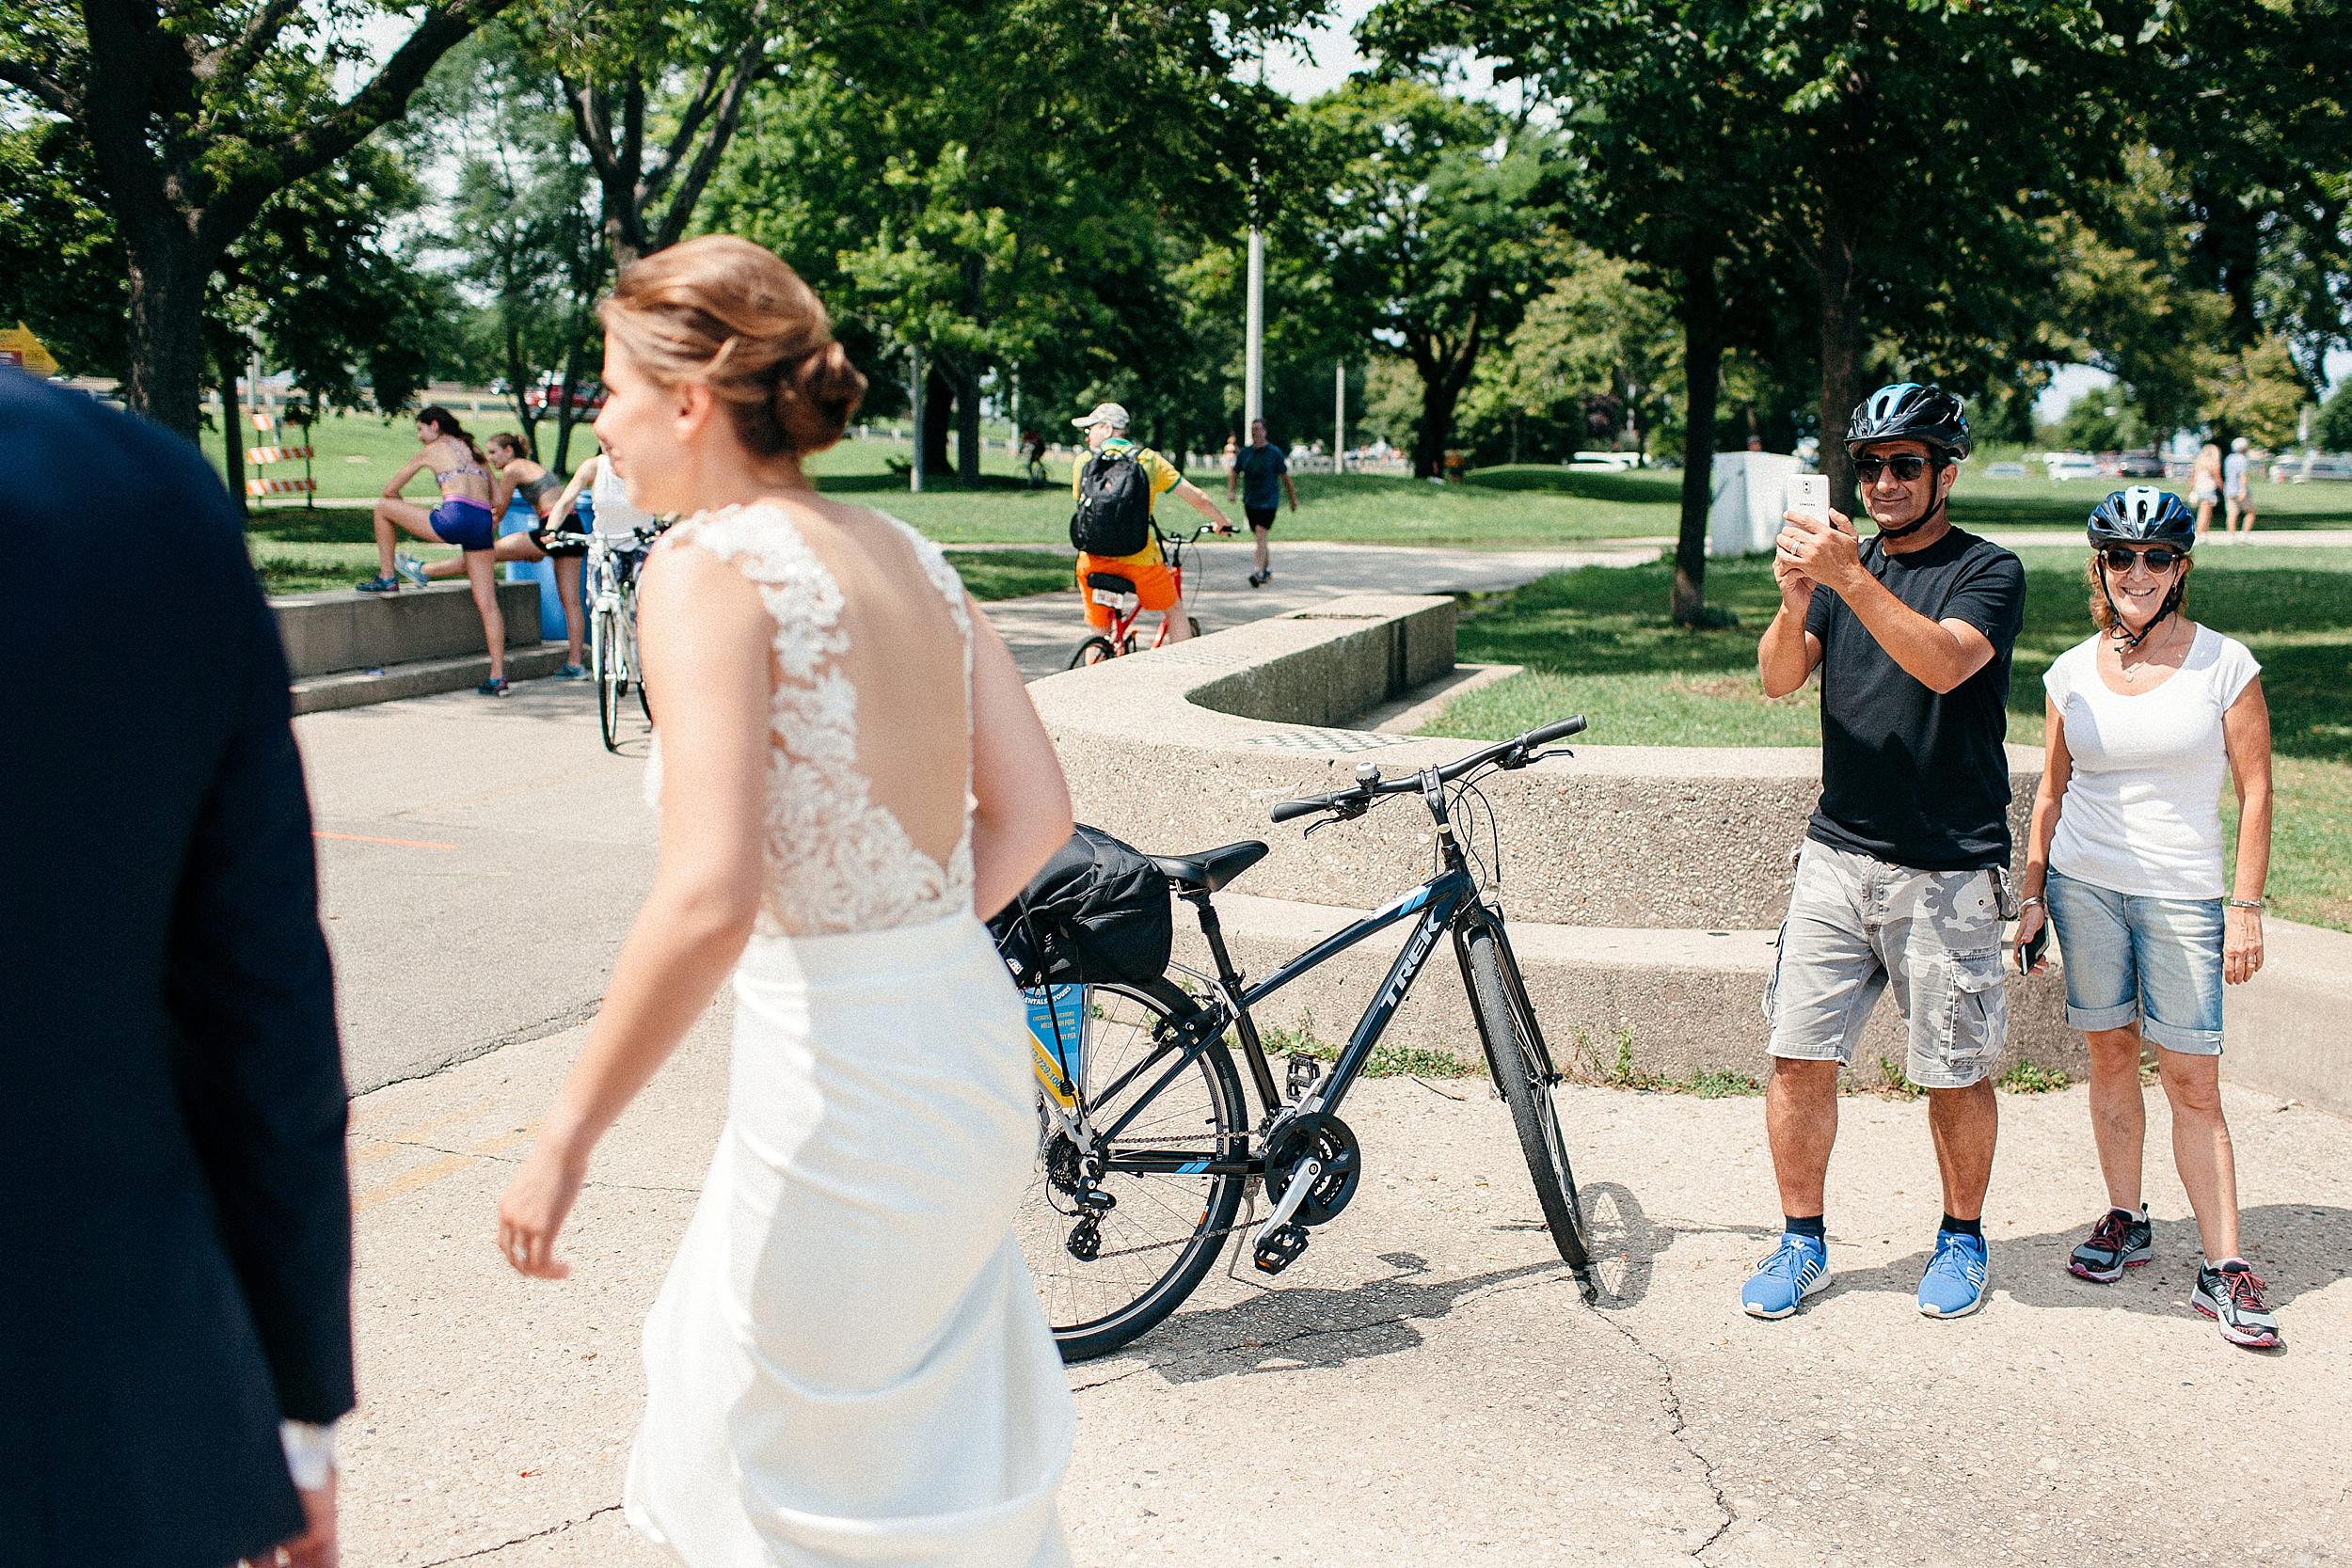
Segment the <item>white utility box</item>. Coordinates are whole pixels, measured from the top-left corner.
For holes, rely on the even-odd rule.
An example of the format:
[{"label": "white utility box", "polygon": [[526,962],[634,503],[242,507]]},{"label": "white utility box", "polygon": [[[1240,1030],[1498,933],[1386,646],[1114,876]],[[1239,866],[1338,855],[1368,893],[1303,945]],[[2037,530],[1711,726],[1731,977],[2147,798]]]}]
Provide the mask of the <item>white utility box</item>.
[{"label": "white utility box", "polygon": [[1711,557],[1731,557],[1770,552],[1782,525],[1786,482],[1804,469],[1795,455],[1744,451],[1713,454],[1711,469],[1711,493],[1707,552]]}]

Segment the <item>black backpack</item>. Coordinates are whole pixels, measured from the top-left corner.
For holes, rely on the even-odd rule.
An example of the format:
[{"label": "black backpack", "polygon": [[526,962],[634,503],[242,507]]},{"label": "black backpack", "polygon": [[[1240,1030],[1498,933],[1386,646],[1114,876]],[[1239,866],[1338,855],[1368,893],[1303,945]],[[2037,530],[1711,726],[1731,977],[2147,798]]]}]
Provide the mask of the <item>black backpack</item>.
[{"label": "black backpack", "polygon": [[1135,848],[1096,828],[1081,824],[1013,902],[988,923],[1019,987],[1025,989],[1046,984],[1146,983],[1165,974],[1173,945],[1170,886],[1157,865]]},{"label": "black backpack", "polygon": [[1149,477],[1131,451],[1097,452],[1089,458],[1079,477],[1077,504],[1070,525],[1070,541],[1076,549],[1097,556],[1120,557],[1136,555],[1145,549],[1150,534],[1152,498]]}]

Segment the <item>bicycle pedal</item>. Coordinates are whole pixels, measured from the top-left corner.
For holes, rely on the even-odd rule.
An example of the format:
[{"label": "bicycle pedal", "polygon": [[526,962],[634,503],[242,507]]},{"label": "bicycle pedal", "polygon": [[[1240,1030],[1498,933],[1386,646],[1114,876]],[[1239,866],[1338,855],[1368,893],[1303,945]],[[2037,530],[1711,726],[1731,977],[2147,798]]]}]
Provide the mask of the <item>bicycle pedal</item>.
[{"label": "bicycle pedal", "polygon": [[1279,1275],[1299,1258],[1307,1248],[1310,1238],[1304,1227],[1292,1223],[1279,1227],[1258,1244],[1254,1256],[1255,1267],[1268,1275]]},{"label": "bicycle pedal", "polygon": [[1324,1065],[1317,1059],[1302,1055],[1293,1055],[1288,1058],[1287,1076],[1288,1097],[1295,1102],[1304,1099],[1321,1078]]}]

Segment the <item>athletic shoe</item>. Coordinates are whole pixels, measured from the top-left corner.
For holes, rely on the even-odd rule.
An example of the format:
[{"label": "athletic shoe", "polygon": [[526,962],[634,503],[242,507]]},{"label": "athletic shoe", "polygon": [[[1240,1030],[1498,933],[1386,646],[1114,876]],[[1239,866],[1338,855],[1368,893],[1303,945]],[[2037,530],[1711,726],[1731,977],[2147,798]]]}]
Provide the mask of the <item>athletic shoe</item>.
[{"label": "athletic shoe", "polygon": [[2095,1283],[2111,1283],[2121,1278],[2127,1268],[2145,1266],[2153,1258],[2153,1234],[2150,1221],[2113,1208],[2095,1223],[2089,1238],[2073,1250],[2068,1266],[2073,1275]]},{"label": "athletic shoe", "polygon": [[1248,575],[1248,581],[1253,589],[1263,586],[1270,580],[1272,575],[1270,569],[1263,571],[1255,571]]},{"label": "athletic shoe", "polygon": [[430,584],[422,563],[418,558],[403,553],[395,554],[394,562],[397,574],[421,588]]},{"label": "athletic shoe", "polygon": [[478,695],[487,697],[501,698],[509,695],[509,684],[504,678],[491,677],[479,684],[475,689]]},{"label": "athletic shoe", "polygon": [[581,664],[566,663],[558,668],[553,673],[552,678],[570,681],[583,680],[588,677],[588,672]]},{"label": "athletic shoe", "polygon": [[1742,1308],[1749,1316],[1769,1321],[1784,1319],[1797,1312],[1804,1299],[1826,1286],[1826,1243],[1821,1239],[1785,1231],[1775,1251],[1758,1263],[1740,1293]]},{"label": "athletic shoe", "polygon": [[395,576],[379,576],[355,583],[356,591],[365,594],[388,594],[398,593],[401,580]]},{"label": "athletic shoe", "polygon": [[2252,1348],[2276,1348],[2282,1343],[2275,1318],[2263,1302],[2265,1282],[2243,1260],[2231,1259],[2217,1267],[2201,1263],[2190,1305],[2198,1311],[2217,1322],[2222,1338],[2233,1344]]},{"label": "athletic shoe", "polygon": [[1933,1254],[1918,1286],[1917,1304],[1922,1314],[1938,1319],[1962,1317],[1977,1310],[1983,1305],[1989,1281],[1988,1246],[1981,1237],[1939,1229]]}]

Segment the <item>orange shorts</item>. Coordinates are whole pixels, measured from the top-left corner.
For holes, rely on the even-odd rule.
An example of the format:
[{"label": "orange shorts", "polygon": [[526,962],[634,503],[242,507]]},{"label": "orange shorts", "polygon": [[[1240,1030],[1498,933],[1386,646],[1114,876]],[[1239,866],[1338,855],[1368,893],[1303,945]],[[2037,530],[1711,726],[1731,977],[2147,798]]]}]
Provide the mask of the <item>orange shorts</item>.
[{"label": "orange shorts", "polygon": [[1141,610],[1164,612],[1174,609],[1179,599],[1178,585],[1156,546],[1131,557],[1099,557],[1082,552],[1077,556],[1076,578],[1089,622],[1098,629],[1108,630],[1114,623],[1112,608],[1095,602],[1086,581],[1089,573],[1108,573],[1133,581]]}]

